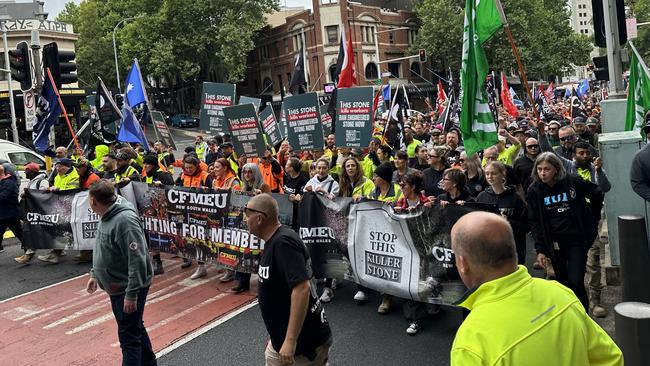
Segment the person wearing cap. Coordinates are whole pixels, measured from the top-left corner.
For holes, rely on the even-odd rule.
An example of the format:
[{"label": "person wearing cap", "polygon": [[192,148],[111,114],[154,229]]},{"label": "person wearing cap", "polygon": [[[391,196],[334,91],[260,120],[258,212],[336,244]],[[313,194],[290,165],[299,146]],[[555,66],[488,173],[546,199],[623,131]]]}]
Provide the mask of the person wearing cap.
[{"label": "person wearing cap", "polygon": [[593,134],[591,132],[587,127],[585,118],[578,116],[573,119],[573,126],[577,136],[584,141],[588,142],[591,146],[596,146]]},{"label": "person wearing cap", "polygon": [[554,148],[560,146],[559,131],[560,127],[561,129],[561,123],[556,120],[551,120],[546,127],[548,141],[550,145]]},{"label": "person wearing cap", "polygon": [[[30,180],[25,190],[29,189],[34,190],[47,191],[50,186],[46,173],[40,171],[40,166],[37,164],[32,162],[24,165],[25,176]],[[33,249],[23,247],[24,254],[18,257],[14,258],[15,261],[22,264],[25,264],[31,261],[35,253]],[[21,198],[26,193],[21,193]]]},{"label": "person wearing cap", "polygon": [[90,163],[86,158],[82,157],[77,161],[76,168],[77,172],[79,175],[80,188],[84,189],[88,189],[92,184],[101,178],[95,173],[94,173]]},{"label": "person wearing cap", "polygon": [[205,158],[205,163],[210,166],[211,165],[220,157],[221,157],[219,149],[219,146],[216,140],[217,139],[209,139],[207,143],[207,149],[204,156]]},{"label": "person wearing cap", "polygon": [[[77,171],[74,167],[74,163],[71,159],[65,158],[58,161],[55,166],[56,173],[53,186],[47,189],[51,191],[61,191],[79,189],[80,185],[79,175]],[[60,255],[62,255],[63,249],[53,249],[46,255],[41,255],[36,258],[42,261],[54,264],[58,264]]]},{"label": "person wearing cap", "polygon": [[600,124],[597,118],[593,117],[589,117],[587,120],[586,125],[588,129],[591,133],[593,136],[595,145],[592,146],[598,146],[598,134],[599,136],[598,130],[600,126],[599,127]]},{"label": "person wearing cap", "polygon": [[161,185],[174,185],[174,181],[172,175],[168,172],[160,167],[156,156],[152,154],[149,154],[144,156],[143,160],[142,181],[150,185],[160,186]]},{"label": "person wearing cap", "polygon": [[233,146],[232,142],[224,142],[222,146],[222,149],[223,157],[227,159],[232,169],[235,173],[235,174],[239,174],[239,167],[236,154],[234,153]]}]

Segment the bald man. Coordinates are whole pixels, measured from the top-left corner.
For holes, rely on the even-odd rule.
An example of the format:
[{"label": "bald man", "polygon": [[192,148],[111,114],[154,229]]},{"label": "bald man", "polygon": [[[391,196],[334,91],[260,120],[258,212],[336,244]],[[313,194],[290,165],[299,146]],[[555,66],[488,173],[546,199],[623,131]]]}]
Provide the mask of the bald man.
[{"label": "bald man", "polygon": [[512,229],[505,219],[495,214],[483,212],[472,212],[462,217],[452,228],[451,239],[457,268],[462,280],[470,290],[463,297],[459,305],[471,311],[457,332],[451,351],[451,361],[452,365],[567,365],[623,365],[623,355],[612,340],[586,313],[581,303],[571,290],[555,281],[532,278],[524,266],[518,266]]},{"label": "bald man", "polygon": [[264,250],[259,263],[259,278],[258,293],[259,305],[265,325],[270,336],[265,352],[266,366],[295,365],[306,365],[321,366],[326,365],[332,340],[331,331],[320,302],[316,294],[316,288],[312,280],[312,273],[308,251],[301,239],[295,231],[280,224],[278,204],[270,194],[261,194],[250,199],[245,208],[246,223],[251,233],[264,241]]}]

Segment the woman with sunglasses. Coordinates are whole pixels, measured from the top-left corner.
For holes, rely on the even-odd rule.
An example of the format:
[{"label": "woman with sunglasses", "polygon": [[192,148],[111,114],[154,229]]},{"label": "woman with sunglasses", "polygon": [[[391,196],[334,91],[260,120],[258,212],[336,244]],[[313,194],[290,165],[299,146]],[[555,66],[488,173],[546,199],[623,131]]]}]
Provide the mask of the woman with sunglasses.
[{"label": "woman with sunglasses", "polygon": [[428,151],[428,157],[429,167],[423,171],[424,179],[423,186],[425,195],[431,200],[443,193],[441,184],[443,172],[449,167],[447,163],[447,148],[444,146],[435,146]]},{"label": "woman with sunglasses", "polygon": [[443,207],[451,203],[454,203],[460,205],[464,205],[465,202],[473,202],[474,198],[470,194],[466,186],[467,182],[466,175],[460,169],[450,168],[443,173],[442,182],[442,186],[444,193],[437,197],[439,202]]},{"label": "woman with sunglasses", "polygon": [[[251,195],[256,195],[264,193],[270,193],[271,189],[269,185],[264,182],[262,175],[257,165],[253,163],[246,163],[241,170],[242,174],[242,179],[241,192]],[[250,287],[250,281],[251,273],[246,273],[234,271],[234,278],[238,284],[231,288],[231,292],[238,293],[249,291]],[[228,270],[222,278],[231,278],[233,271]]]},{"label": "woman with sunglasses", "polygon": [[523,265],[525,263],[526,249],[526,234],[528,230],[526,204],[519,195],[514,187],[506,185],[506,168],[504,164],[498,161],[492,161],[486,165],[485,174],[489,187],[478,195],[476,201],[480,203],[489,204],[495,206],[503,217],[507,219],[513,230],[518,258],[518,263]]},{"label": "woman with sunglasses", "polygon": [[485,178],[485,174],[481,166],[481,162],[479,159],[477,154],[472,155],[472,157],[468,159],[466,152],[462,151],[460,155],[459,163],[461,168],[467,177],[467,183],[466,185],[472,197],[476,197],[488,186]]}]

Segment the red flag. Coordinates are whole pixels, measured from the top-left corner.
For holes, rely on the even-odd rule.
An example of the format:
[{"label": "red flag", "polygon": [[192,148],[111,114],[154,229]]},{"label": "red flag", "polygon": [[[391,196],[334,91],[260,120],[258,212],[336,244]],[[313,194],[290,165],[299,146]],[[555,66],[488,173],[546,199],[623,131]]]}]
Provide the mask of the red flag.
[{"label": "red flag", "polygon": [[342,68],[340,73],[337,88],[344,88],[351,87],[358,84],[356,77],[352,39],[351,32],[348,32],[348,39],[346,47],[344,49],[344,55]]},{"label": "red flag", "polygon": [[440,79],[438,79],[437,90],[438,92],[436,104],[436,108],[439,115],[444,111],[445,107],[444,103],[446,102],[447,98],[447,97]]},{"label": "red flag", "polygon": [[519,116],[519,112],[513,102],[506,79],[505,75],[502,71],[501,76],[501,86],[500,95],[503,107],[507,111],[509,115],[515,118]]},{"label": "red flag", "polygon": [[554,98],[554,81],[551,81],[549,85],[545,91],[544,90],[544,94],[548,104],[551,104]]}]

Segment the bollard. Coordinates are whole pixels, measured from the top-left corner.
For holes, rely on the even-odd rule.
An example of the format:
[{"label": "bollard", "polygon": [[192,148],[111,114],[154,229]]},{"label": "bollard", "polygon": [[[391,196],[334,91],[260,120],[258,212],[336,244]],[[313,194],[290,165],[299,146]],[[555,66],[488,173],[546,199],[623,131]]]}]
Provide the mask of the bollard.
[{"label": "bollard", "polygon": [[650,253],[648,249],[648,241],[645,223],[645,219],[640,216],[618,216],[620,260],[621,264],[620,268],[622,287],[622,302],[635,301],[646,303],[650,303],[650,287],[647,282],[650,277]]},{"label": "bollard", "polygon": [[615,339],[623,354],[626,366],[645,366],[650,365],[650,347],[647,346],[650,344],[650,304],[635,302],[618,303],[615,307]]}]

